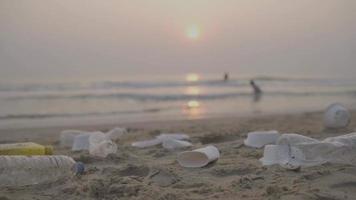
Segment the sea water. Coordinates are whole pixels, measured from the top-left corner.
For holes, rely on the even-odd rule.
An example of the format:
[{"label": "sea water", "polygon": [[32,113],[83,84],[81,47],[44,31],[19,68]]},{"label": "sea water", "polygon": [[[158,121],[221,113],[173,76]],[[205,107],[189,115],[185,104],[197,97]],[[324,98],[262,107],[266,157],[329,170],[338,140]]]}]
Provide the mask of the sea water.
[{"label": "sea water", "polygon": [[[245,77],[232,76],[228,81],[223,81],[222,76],[200,74],[186,75],[182,74],[167,78],[162,78],[155,76],[147,76],[139,78],[129,77],[110,79],[105,79],[46,81],[0,82],[0,129],[28,127],[96,124],[164,120],[189,119],[196,119],[213,117],[236,116],[243,116],[280,113],[287,113],[324,110],[330,104],[336,102],[342,103],[349,108],[356,108],[356,79],[318,78],[266,77],[251,76]],[[254,96],[249,83],[250,79],[254,79],[264,93],[260,96]]]}]

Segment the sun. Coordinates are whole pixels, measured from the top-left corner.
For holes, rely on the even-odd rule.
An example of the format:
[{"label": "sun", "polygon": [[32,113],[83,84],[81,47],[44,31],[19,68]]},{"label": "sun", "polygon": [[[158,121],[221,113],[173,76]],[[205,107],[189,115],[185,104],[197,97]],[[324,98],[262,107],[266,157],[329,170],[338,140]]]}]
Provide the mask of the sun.
[{"label": "sun", "polygon": [[194,73],[189,73],[191,74],[187,74],[186,77],[186,81],[189,82],[195,82],[199,81],[200,77],[199,75]]},{"label": "sun", "polygon": [[194,40],[199,38],[201,34],[201,32],[200,28],[196,25],[192,25],[188,27],[187,27],[186,31],[186,35],[189,39],[193,39]]}]

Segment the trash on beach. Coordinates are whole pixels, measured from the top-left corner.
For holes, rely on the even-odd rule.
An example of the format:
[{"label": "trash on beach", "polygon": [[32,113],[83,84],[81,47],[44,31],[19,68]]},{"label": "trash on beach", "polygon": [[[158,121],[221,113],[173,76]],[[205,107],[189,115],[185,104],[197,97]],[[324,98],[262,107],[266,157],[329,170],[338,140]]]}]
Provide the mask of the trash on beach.
[{"label": "trash on beach", "polygon": [[74,145],[73,143],[72,151],[76,151],[87,150],[89,151],[90,155],[101,157],[106,157],[110,154],[118,152],[117,151],[117,146],[112,140],[108,139],[104,133],[100,132],[91,132],[87,133],[80,133],[82,134],[76,136],[74,140]]},{"label": "trash on beach", "polygon": [[131,144],[133,147],[144,148],[153,146],[161,144],[163,142],[160,139],[156,138],[154,139],[142,141],[134,142]]},{"label": "trash on beach", "polygon": [[326,163],[334,163],[343,164],[356,165],[356,133],[352,133],[350,134],[327,138],[321,141],[297,134],[284,134],[280,136],[275,145],[267,145],[264,150],[264,155],[262,159],[260,159],[263,165],[269,165],[278,164],[287,169],[296,169],[300,167],[308,167],[320,165]]},{"label": "trash on beach", "polygon": [[84,171],[84,164],[79,162],[75,162],[71,157],[57,155],[59,156],[30,156],[32,157],[24,156],[0,156],[0,187],[16,187],[20,186],[33,185],[43,183],[47,183],[56,181],[60,179],[66,179],[71,177],[77,174],[82,174]]},{"label": "trash on beach", "polygon": [[36,143],[30,142],[26,142],[24,143],[18,143],[4,144],[0,144],[0,155],[28,155],[26,156],[35,155],[52,155],[53,153],[53,147],[51,146],[44,146]]},{"label": "trash on beach", "polygon": [[100,132],[98,132],[91,134],[91,136],[89,138],[89,151],[90,155],[91,155],[99,157],[106,157],[110,154],[113,154],[117,152],[117,145],[111,140],[107,138],[105,134]]},{"label": "trash on beach", "polygon": [[175,133],[165,133],[163,134],[157,135],[155,139],[146,140],[142,141],[134,142],[132,144],[133,147],[142,148],[144,148],[154,146],[161,144],[162,144],[163,147],[169,150],[184,148],[191,146],[192,146],[192,144],[183,140],[189,139],[189,137],[187,134]]},{"label": "trash on beach", "polygon": [[350,112],[343,106],[337,103],[333,103],[335,104],[331,104],[326,110],[324,114],[324,126],[327,128],[342,128],[347,127],[350,122],[351,118]]},{"label": "trash on beach", "polygon": [[244,144],[247,146],[257,148],[261,148],[266,145],[269,144],[275,144],[275,143],[280,135],[277,130],[272,130],[270,131],[261,131],[249,132],[246,140],[244,140]]},{"label": "trash on beach", "polygon": [[203,167],[210,163],[219,159],[220,155],[220,153],[218,149],[214,146],[211,145],[206,147],[197,149],[192,151],[186,151],[179,154],[178,155],[177,160],[180,165],[184,167],[191,168],[198,168]]},{"label": "trash on beach", "polygon": [[107,138],[113,141],[115,141],[119,139],[123,136],[128,133],[126,129],[124,128],[117,127],[113,128],[113,129],[109,131],[105,134]]},{"label": "trash on beach", "polygon": [[73,146],[74,140],[77,135],[84,133],[86,133],[85,131],[77,130],[65,130],[61,132],[60,137],[60,146],[64,147],[68,147],[69,148]]},{"label": "trash on beach", "polygon": [[167,139],[169,140],[164,140],[162,143],[163,148],[167,149],[168,150],[182,149],[184,148],[191,147],[192,145],[191,143],[186,141],[174,139]]},{"label": "trash on beach", "polygon": [[74,137],[74,141],[72,147],[72,151],[76,151],[89,150],[90,145],[89,144],[89,139],[91,135],[91,133],[82,133]]},{"label": "trash on beach", "polygon": [[60,138],[61,146],[68,147],[72,147],[72,151],[77,151],[88,150],[91,155],[101,157],[106,157],[110,154],[117,152],[117,145],[113,141],[120,139],[123,135],[127,134],[127,130],[124,128],[119,128],[117,127],[105,133],[99,131],[93,132],[82,131],[76,130],[70,130],[62,131]]}]

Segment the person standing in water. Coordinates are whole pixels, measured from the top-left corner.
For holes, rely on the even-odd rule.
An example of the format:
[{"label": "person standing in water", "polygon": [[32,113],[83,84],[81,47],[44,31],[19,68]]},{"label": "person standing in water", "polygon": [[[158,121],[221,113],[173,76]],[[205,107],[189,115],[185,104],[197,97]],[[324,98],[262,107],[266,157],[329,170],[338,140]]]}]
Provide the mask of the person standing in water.
[{"label": "person standing in water", "polygon": [[229,75],[230,74],[226,73],[224,75],[224,80],[225,82],[228,81],[229,77]]},{"label": "person standing in water", "polygon": [[260,100],[262,94],[262,90],[260,88],[257,84],[255,84],[254,80],[250,80],[250,84],[253,89],[254,93],[254,101],[256,102]]}]

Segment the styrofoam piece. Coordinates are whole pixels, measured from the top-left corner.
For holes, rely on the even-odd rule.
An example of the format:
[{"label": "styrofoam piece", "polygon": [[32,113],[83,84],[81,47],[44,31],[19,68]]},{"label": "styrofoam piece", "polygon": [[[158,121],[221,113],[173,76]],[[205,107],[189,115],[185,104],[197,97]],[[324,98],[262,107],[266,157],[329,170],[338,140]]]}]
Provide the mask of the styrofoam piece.
[{"label": "styrofoam piece", "polygon": [[165,149],[172,150],[181,149],[189,147],[190,147],[193,145],[189,142],[180,140],[172,139],[167,139],[169,140],[164,140],[162,144],[162,145]]},{"label": "styrofoam piece", "polygon": [[280,135],[278,132],[278,131],[273,130],[271,131],[260,131],[252,132],[248,133],[248,136],[246,140],[244,140],[244,144],[247,146],[256,148],[260,148],[268,144],[275,144],[275,143]]},{"label": "styrofoam piece", "polygon": [[75,137],[80,134],[84,133],[86,131],[74,130],[65,130],[61,132],[60,137],[60,146],[65,147],[72,147],[72,146],[74,142]]},{"label": "styrofoam piece", "polygon": [[348,126],[349,122],[350,124],[351,117],[350,113],[345,107],[340,104],[336,103],[332,104],[326,109],[326,110],[324,114],[324,126],[327,128],[342,128]]},{"label": "styrofoam piece", "polygon": [[209,163],[214,161],[218,159],[220,157],[220,153],[218,149],[214,146],[211,145],[209,146],[191,151],[181,152],[183,153],[178,154],[177,160],[180,165],[184,167],[191,168],[197,168],[205,166]]},{"label": "styrofoam piece", "polygon": [[106,133],[105,136],[106,134],[107,139],[109,139],[113,141],[115,141],[119,139],[124,135],[127,134],[127,130],[124,128],[116,127]]}]

